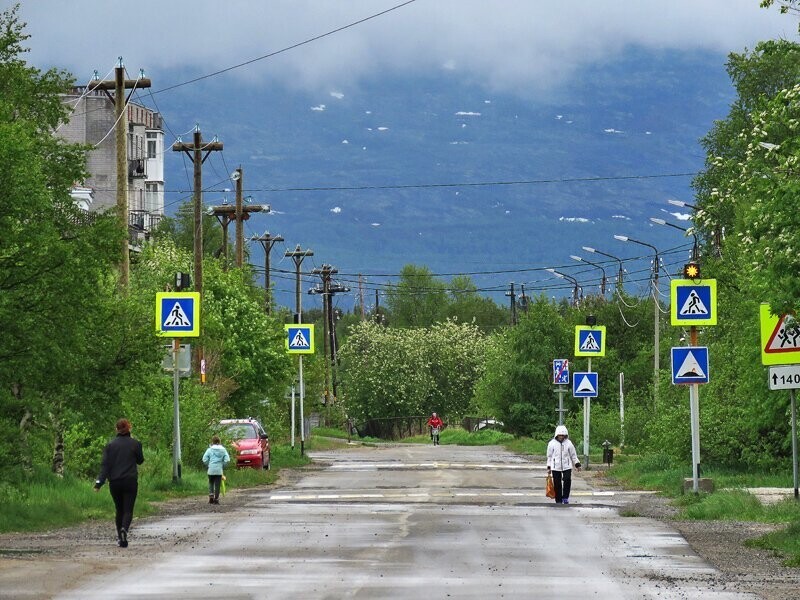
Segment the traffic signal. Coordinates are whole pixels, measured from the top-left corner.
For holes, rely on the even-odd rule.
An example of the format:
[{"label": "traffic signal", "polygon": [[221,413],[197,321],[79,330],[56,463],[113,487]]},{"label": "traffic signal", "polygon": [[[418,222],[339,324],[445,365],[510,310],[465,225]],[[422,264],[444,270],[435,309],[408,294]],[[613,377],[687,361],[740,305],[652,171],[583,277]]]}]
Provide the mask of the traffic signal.
[{"label": "traffic signal", "polygon": [[693,280],[697,279],[701,279],[700,267],[696,262],[692,261],[684,265],[682,274],[684,278]]}]

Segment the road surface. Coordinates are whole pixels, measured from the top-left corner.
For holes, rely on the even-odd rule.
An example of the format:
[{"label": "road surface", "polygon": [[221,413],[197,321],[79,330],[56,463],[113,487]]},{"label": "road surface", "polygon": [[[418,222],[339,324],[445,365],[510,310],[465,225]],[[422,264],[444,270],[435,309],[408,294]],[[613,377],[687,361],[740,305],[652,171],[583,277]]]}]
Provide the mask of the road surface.
[{"label": "road surface", "polygon": [[416,445],[393,445],[374,448],[360,447],[312,455],[324,467],[306,471],[288,486],[249,492],[246,503],[226,511],[204,510],[183,516],[135,521],[126,551],[106,540],[106,559],[43,596],[41,580],[14,588],[0,575],[0,596],[17,598],[102,599],[125,598],[214,599],[391,599],[442,598],[676,599],[743,600],[757,597],[726,586],[720,573],[701,559],[668,524],[650,519],[620,516],[618,507],[630,500],[629,494],[591,489],[581,474],[574,478],[571,506],[559,506],[544,497],[544,466],[499,448]]}]

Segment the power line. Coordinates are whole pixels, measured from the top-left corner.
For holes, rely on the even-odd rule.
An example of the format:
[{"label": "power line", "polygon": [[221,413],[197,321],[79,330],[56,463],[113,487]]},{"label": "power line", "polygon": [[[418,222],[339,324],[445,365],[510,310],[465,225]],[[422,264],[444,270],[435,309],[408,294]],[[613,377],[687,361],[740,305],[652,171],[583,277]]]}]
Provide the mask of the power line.
[{"label": "power line", "polygon": [[396,10],[415,2],[417,0],[407,0],[407,1],[393,7],[324,33],[264,55],[193,79],[158,90],[154,93],[161,93],[187,85],[222,74],[265,59],[270,58],[348,29]]}]

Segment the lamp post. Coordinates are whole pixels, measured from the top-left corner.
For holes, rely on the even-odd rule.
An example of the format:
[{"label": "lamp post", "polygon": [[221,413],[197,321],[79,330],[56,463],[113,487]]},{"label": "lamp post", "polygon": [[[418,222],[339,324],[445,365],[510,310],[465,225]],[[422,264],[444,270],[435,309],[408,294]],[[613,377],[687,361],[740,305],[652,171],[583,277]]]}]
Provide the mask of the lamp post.
[{"label": "lamp post", "polygon": [[[716,256],[720,256],[721,246],[724,236],[724,229],[717,220],[716,226],[712,229],[713,239],[713,245]],[[714,218],[714,212],[707,209],[701,209],[697,206],[677,199],[669,199],[668,203],[674,206],[691,209],[696,212],[701,211],[708,213]],[[695,245],[697,242],[695,236]],[[760,143],[762,146],[764,143]]]},{"label": "lamp post", "polygon": [[557,271],[551,268],[547,268],[546,271],[547,271],[559,278],[568,280],[569,282],[573,284],[573,306],[578,306],[579,285],[576,279],[570,276],[563,273]]},{"label": "lamp post", "polygon": [[622,260],[618,257],[598,250],[592,247],[584,246],[583,245],[582,249],[587,252],[594,253],[608,257],[618,261],[619,265],[619,270],[617,278],[617,284],[619,288],[623,282],[623,278],[624,270]]},{"label": "lamp post", "polygon": [[699,261],[699,251],[698,240],[693,228],[685,228],[669,222],[663,219],[650,217],[650,221],[659,225],[671,227],[692,235],[694,240],[691,255],[692,261]]},{"label": "lamp post", "polygon": [[600,269],[602,272],[602,277],[600,286],[601,294],[604,298],[605,295],[607,279],[605,269],[600,265],[582,258],[582,257],[575,255],[570,255],[570,258],[579,262],[584,262],[595,267]]},{"label": "lamp post", "polygon": [[653,293],[654,305],[654,388],[653,392],[654,404],[654,411],[657,410],[658,400],[658,387],[660,364],[660,344],[659,340],[660,328],[660,310],[658,298],[659,258],[659,253],[657,248],[651,244],[634,239],[627,236],[618,235],[614,235],[614,239],[624,242],[630,242],[650,248],[654,251],[653,274],[652,278],[654,294]]}]

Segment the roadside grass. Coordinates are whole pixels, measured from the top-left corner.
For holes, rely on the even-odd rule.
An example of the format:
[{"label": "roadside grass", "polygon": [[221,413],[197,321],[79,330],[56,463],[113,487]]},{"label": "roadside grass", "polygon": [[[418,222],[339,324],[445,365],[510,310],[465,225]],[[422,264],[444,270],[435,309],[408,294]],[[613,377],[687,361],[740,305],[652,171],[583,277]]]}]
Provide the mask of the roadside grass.
[{"label": "roadside grass", "polygon": [[[468,446],[501,445],[514,439],[513,435],[495,430],[484,430],[477,432],[468,432],[459,428],[447,428],[440,432],[440,444],[461,445]],[[424,434],[401,439],[401,443],[416,443],[431,444],[431,438],[429,434]]]},{"label": "roadside grass", "polygon": [[[68,526],[90,519],[113,519],[114,511],[107,484],[98,492],[93,490],[94,480],[66,474],[62,479],[43,469],[38,469],[27,480],[18,483],[0,482],[0,533],[16,531],[39,531]],[[144,464],[140,467],[139,490],[134,516],[139,517],[158,513],[155,503],[177,497],[206,495],[208,482],[206,472],[202,465],[184,465],[179,482],[173,483],[171,454],[164,452],[146,452]],[[310,463],[309,458],[291,450],[290,446],[278,445],[273,447],[270,471],[228,468],[226,474],[228,488],[248,488],[273,483],[277,478],[280,469],[297,467]]]},{"label": "roadside grass", "polygon": [[[319,447],[319,443],[324,446],[324,439],[318,438],[333,438],[347,441],[348,435],[346,431],[340,429],[324,427],[317,427],[312,429],[307,444],[313,441],[314,449],[329,449],[333,447],[340,447],[342,444],[336,444],[333,446]],[[361,437],[351,434],[349,439],[356,442],[369,443],[380,443],[386,441],[368,436]]]},{"label": "roadside grass", "polygon": [[686,466],[678,464],[666,455],[655,454],[629,458],[614,466],[608,474],[626,487],[659,491],[672,499],[673,504],[680,509],[678,519],[748,521],[788,525],[782,529],[748,541],[747,545],[772,550],[784,558],[786,566],[800,566],[800,502],[790,498],[774,504],[764,505],[755,496],[744,489],[751,487],[791,487],[789,474],[775,473],[749,473],[716,469],[704,469],[703,476],[713,480],[716,492],[696,494],[683,492],[683,480],[688,476]]}]

